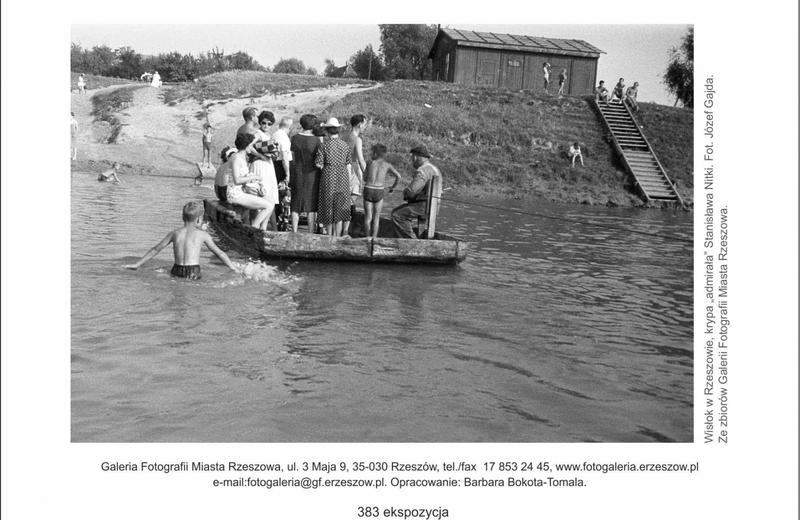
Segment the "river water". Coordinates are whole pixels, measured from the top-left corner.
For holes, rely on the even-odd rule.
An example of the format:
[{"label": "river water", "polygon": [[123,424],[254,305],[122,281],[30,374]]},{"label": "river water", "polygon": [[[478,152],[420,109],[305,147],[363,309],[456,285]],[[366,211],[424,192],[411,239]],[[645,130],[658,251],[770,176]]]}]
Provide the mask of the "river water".
[{"label": "river water", "polygon": [[[506,208],[502,211],[444,201],[438,228],[471,240],[474,248],[461,266],[416,266],[310,262],[254,263],[230,250],[233,261],[247,264],[246,277],[231,273],[207,250],[202,255],[202,281],[171,279],[171,247],[136,271],[124,269],[180,224],[183,203],[212,196],[211,188],[192,188],[190,179],[123,176],[123,184],[98,183],[92,174],[72,174],[71,248],[71,435],[74,442],[403,442],[604,442],[693,441],[693,319],[691,213],[476,199],[467,201]],[[386,206],[400,202],[394,193]]]}]

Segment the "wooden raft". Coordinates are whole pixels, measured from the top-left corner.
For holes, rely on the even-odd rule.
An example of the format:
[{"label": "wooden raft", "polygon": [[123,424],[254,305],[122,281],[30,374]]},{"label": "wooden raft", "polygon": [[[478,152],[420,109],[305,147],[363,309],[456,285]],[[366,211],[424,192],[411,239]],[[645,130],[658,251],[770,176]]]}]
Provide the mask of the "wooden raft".
[{"label": "wooden raft", "polygon": [[[467,242],[435,232],[432,239],[427,240],[384,237],[372,238],[333,237],[302,232],[297,233],[266,231],[244,225],[235,207],[226,203],[204,199],[206,217],[222,238],[230,243],[238,250],[253,257],[375,262],[418,263],[431,263],[444,264],[461,262],[466,258],[469,246]],[[391,230],[391,222],[387,219],[381,219],[381,230]],[[432,230],[428,221],[428,232]],[[435,213],[433,221],[435,227]]]}]

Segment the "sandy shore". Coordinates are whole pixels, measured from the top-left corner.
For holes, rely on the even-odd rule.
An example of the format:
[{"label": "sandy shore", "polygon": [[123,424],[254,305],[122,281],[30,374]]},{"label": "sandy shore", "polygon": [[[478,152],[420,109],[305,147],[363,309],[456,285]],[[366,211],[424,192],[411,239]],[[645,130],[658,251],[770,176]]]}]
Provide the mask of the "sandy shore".
[{"label": "sandy shore", "polygon": [[350,86],[256,98],[195,101],[190,99],[170,106],[164,103],[162,97],[166,87],[158,88],[146,87],[135,90],[132,104],[118,115],[123,126],[115,144],[105,144],[111,129],[109,123],[93,122],[91,97],[98,93],[125,87],[113,86],[80,95],[75,92],[71,94],[71,107],[79,124],[78,159],[72,163],[72,170],[94,172],[107,168],[115,161],[120,162],[122,175],[134,174],[194,177],[197,173],[196,163],[202,161],[202,137],[203,125],[207,120],[214,127],[213,148],[215,165],[222,148],[233,143],[236,130],[243,122],[241,112],[247,106],[255,106],[261,110],[271,110],[278,120],[284,116],[294,117],[296,123],[304,113],[323,114],[330,105],[351,92],[365,88],[356,86]]}]

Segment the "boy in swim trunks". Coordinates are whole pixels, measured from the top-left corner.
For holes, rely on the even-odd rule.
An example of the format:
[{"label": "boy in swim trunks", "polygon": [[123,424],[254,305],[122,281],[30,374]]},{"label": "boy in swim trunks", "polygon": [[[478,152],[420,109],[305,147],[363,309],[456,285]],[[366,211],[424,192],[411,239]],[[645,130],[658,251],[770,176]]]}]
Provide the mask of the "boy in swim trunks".
[{"label": "boy in swim trunks", "polygon": [[103,181],[110,181],[113,176],[114,182],[120,182],[117,176],[117,173],[120,168],[120,163],[114,161],[112,168],[104,171],[100,173],[97,180],[102,182]]},{"label": "boy in swim trunks", "polygon": [[233,271],[238,271],[225,253],[218,248],[209,234],[201,228],[204,210],[200,202],[194,201],[186,204],[183,209],[183,218],[184,226],[168,233],[164,239],[151,249],[135,264],[123,266],[128,269],[136,269],[155,256],[165,247],[171,243],[173,244],[174,264],[170,274],[175,277],[194,279],[200,279],[201,275],[199,262],[201,246],[205,244],[223,263]]},{"label": "boy in swim trunks", "polygon": [[384,159],[387,149],[385,145],[378,143],[372,147],[371,160],[367,165],[363,178],[364,182],[363,197],[365,213],[364,222],[365,237],[377,237],[379,228],[380,216],[383,204],[384,194],[384,183],[387,172],[395,176],[395,183],[388,189],[391,194],[400,180],[400,175],[394,167]]}]

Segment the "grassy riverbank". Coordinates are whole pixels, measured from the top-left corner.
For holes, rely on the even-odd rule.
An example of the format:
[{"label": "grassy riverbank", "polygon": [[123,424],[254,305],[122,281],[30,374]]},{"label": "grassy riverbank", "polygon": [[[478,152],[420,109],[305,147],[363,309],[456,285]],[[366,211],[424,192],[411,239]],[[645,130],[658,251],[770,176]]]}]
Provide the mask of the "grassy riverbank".
[{"label": "grassy riverbank", "polygon": [[[127,80],[119,78],[114,78],[84,74],[84,78],[86,82],[86,87],[87,91],[94,90],[114,85],[135,84],[139,82]],[[80,73],[71,72],[70,77],[70,90],[77,92],[77,81]]]},{"label": "grassy riverbank", "polygon": [[323,89],[347,85],[372,85],[376,82],[357,79],[345,79],[293,74],[280,74],[251,71],[233,71],[214,74],[201,78],[196,82],[176,85],[165,92],[164,103],[173,104],[188,99],[194,99],[201,102],[209,100],[219,100],[229,98],[256,98],[268,95],[276,96],[284,93]]},{"label": "grassy riverbank", "polygon": [[[383,142],[392,152],[388,159],[398,165],[408,161],[407,150],[420,142],[427,145],[446,179],[445,184],[464,194],[494,193],[523,198],[535,196],[555,201],[618,205],[639,205],[641,201],[633,192],[597,116],[586,99],[550,96],[538,93],[511,91],[428,82],[398,81],[370,91],[352,93],[330,107],[329,114],[345,120],[354,113],[363,113],[372,119],[373,125],[365,136],[365,144]],[[643,103],[637,117],[653,147],[685,200],[692,201],[693,179],[692,144],[692,111]],[[571,168],[567,150],[574,141],[581,143],[586,167]]]}]

